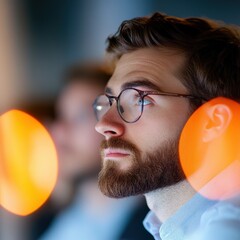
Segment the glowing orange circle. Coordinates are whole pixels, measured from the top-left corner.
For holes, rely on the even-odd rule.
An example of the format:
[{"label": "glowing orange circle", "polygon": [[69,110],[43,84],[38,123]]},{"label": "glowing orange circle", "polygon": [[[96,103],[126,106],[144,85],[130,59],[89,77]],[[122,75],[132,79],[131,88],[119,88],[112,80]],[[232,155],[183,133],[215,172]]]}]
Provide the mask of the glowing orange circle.
[{"label": "glowing orange circle", "polygon": [[56,183],[57,175],[57,156],[54,144],[48,132],[39,122],[29,115],[19,110],[12,110],[7,112],[0,117],[0,204],[9,211],[19,215],[28,215],[40,207],[47,199],[51,193]]},{"label": "glowing orange circle", "polygon": [[197,192],[210,199],[226,199],[240,193],[240,109],[240,104],[230,99],[219,97],[204,104],[194,112],[185,125],[181,134],[179,146],[179,152],[181,165],[188,181]]}]

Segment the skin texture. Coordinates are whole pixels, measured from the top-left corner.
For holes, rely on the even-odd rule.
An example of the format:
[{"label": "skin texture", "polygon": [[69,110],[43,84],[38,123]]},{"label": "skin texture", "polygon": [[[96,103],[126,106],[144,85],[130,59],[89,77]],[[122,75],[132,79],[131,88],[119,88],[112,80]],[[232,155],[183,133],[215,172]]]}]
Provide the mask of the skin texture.
[{"label": "skin texture", "polygon": [[[184,179],[184,175],[181,169],[178,157],[178,142],[181,131],[191,112],[190,104],[188,99],[184,98],[151,95],[147,99],[151,102],[144,107],[143,115],[137,122],[129,124],[124,122],[119,116],[115,103],[96,125],[96,130],[104,136],[106,141],[102,145],[102,170],[100,174],[99,184],[102,191],[107,195],[114,197],[121,197],[138,194],[144,194],[157,189],[173,185]],[[187,94],[187,90],[178,77],[182,66],[184,63],[184,57],[181,53],[168,49],[147,48],[137,50],[123,55],[117,63],[113,76],[109,81],[106,88],[106,93],[117,96],[123,88],[131,86],[141,90],[159,90],[167,92]]]}]

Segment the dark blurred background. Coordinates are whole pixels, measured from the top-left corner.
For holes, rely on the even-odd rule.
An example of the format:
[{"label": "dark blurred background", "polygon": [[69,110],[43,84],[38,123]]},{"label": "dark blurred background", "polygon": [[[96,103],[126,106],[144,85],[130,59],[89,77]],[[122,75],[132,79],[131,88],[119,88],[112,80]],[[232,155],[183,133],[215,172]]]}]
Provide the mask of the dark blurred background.
[{"label": "dark blurred background", "polygon": [[[11,20],[12,34],[10,38],[15,48],[14,63],[10,61],[14,68],[17,68],[21,74],[16,73],[11,86],[8,77],[1,77],[1,85],[8,81],[8,86],[6,91],[2,89],[2,95],[7,93],[8,98],[12,97],[15,101],[11,100],[9,106],[17,106],[30,101],[46,101],[54,99],[59,87],[63,72],[66,67],[77,61],[88,60],[100,60],[104,55],[106,37],[115,32],[120,23],[124,20],[138,16],[148,15],[156,11],[160,11],[170,15],[185,17],[196,16],[212,18],[234,24],[240,24],[240,13],[239,15],[240,4],[240,0],[198,0],[200,1],[188,0],[84,0],[1,0],[0,8],[6,8]],[[5,48],[4,43],[0,41],[0,50]]]}]

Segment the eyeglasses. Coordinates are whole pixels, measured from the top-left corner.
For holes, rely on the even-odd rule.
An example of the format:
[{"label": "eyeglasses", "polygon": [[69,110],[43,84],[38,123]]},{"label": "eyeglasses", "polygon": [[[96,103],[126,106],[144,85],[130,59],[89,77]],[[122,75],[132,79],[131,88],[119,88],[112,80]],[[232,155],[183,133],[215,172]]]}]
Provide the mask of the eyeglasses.
[{"label": "eyeglasses", "polygon": [[107,94],[98,96],[94,102],[93,106],[94,110],[97,120],[100,120],[104,115],[110,108],[115,100],[117,104],[117,109],[120,116],[125,122],[129,123],[133,123],[140,119],[142,115],[143,111],[145,105],[148,105],[152,103],[152,99],[146,97],[150,95],[157,95],[175,97],[182,97],[192,99],[200,99],[204,100],[203,98],[191,95],[165,92],[155,91],[143,91],[133,88],[127,88],[122,90],[118,96],[112,96]]}]

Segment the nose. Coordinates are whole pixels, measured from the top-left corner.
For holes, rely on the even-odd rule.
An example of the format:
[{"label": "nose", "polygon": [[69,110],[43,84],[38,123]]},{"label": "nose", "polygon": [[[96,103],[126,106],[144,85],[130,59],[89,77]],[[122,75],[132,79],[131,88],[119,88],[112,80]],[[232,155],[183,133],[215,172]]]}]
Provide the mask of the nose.
[{"label": "nose", "polygon": [[106,140],[110,139],[112,137],[119,137],[123,135],[124,133],[124,123],[122,119],[120,117],[117,111],[116,106],[112,106],[104,115],[98,122],[95,126],[95,130],[101,134],[106,138]]}]

